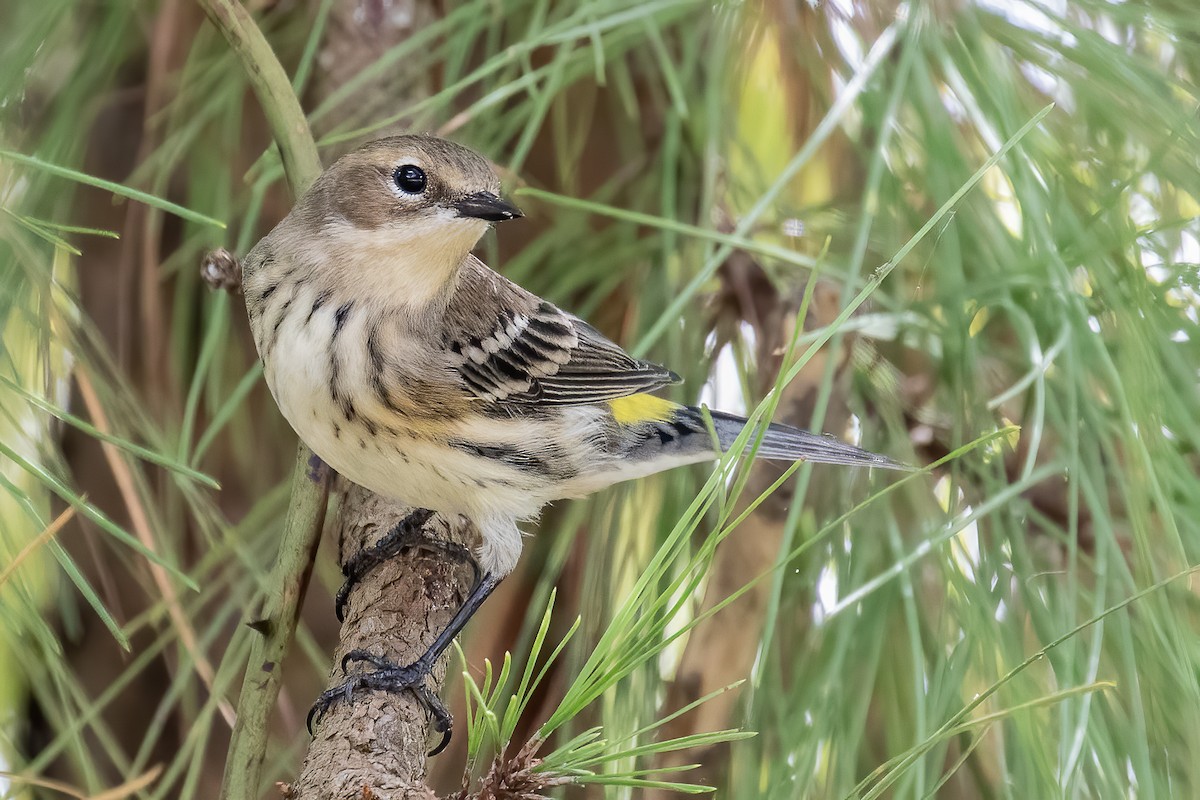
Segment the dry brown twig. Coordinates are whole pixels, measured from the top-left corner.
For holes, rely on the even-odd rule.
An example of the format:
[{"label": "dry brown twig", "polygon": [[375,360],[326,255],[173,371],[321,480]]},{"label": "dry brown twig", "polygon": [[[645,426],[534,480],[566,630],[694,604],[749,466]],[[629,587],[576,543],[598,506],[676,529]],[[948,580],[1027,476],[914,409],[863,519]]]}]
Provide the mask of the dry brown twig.
[{"label": "dry brown twig", "polygon": [[[200,644],[194,628],[185,613],[176,588],[165,568],[148,560],[147,565],[156,589],[161,597],[173,628],[178,632],[179,638],[192,663],[193,668],[206,688],[211,692],[215,681],[215,672]],[[132,527],[139,542],[151,553],[157,553],[158,549],[149,519],[125,457],[115,445],[102,441],[100,445],[132,522]],[[100,432],[110,434],[107,416],[86,370],[80,366],[75,375],[76,383],[93,423]],[[221,699],[217,705],[222,718],[232,728],[235,722],[234,708],[227,700]]]},{"label": "dry brown twig", "polygon": [[202,262],[200,272],[202,278],[211,289],[228,291],[233,294],[240,294],[242,289],[242,270],[240,262],[234,254],[227,250],[220,248],[206,254]]},{"label": "dry brown twig", "polygon": [[[473,797],[477,800],[542,800],[544,790],[569,783],[570,778],[536,771],[542,761],[535,756],[544,742],[536,737],[531,739],[510,759],[497,758],[483,779],[479,790]],[[465,790],[452,800],[469,800]]]}]

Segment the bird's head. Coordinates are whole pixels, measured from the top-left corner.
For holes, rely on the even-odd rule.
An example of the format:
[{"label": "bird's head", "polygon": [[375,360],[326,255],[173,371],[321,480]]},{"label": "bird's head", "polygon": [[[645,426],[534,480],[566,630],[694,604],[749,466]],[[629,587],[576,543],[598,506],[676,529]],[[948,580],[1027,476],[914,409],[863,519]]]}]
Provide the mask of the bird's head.
[{"label": "bird's head", "polygon": [[377,278],[414,288],[414,284],[434,286],[449,278],[492,223],[519,218],[522,211],[500,197],[500,182],[489,161],[470,149],[447,140],[425,135],[404,135],[375,140],[342,157],[324,173],[298,207],[303,227],[319,230],[334,259],[352,270],[369,268]]}]

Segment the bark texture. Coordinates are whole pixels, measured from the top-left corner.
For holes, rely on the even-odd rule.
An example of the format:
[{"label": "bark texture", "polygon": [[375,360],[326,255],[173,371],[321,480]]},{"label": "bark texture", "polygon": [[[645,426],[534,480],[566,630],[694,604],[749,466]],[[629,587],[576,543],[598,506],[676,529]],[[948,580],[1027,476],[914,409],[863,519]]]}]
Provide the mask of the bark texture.
[{"label": "bark texture", "polygon": [[[406,800],[436,796],[425,784],[426,753],[436,742],[429,742],[431,720],[410,691],[398,693],[358,692],[348,701],[337,701],[318,723],[299,778],[290,789],[290,797],[300,800]],[[417,546],[371,570],[351,594],[328,682],[330,688],[344,683],[340,662],[349,651],[361,648],[401,666],[415,661],[451,619],[467,594],[473,576],[470,566]],[[343,503],[338,522],[339,560],[343,565],[366,547],[370,547],[415,509],[343,481]],[[468,522],[435,516],[424,526],[425,536],[475,548],[477,532]],[[426,684],[432,692],[440,692],[448,658],[442,657]],[[361,664],[349,666],[351,670],[371,668]]]}]

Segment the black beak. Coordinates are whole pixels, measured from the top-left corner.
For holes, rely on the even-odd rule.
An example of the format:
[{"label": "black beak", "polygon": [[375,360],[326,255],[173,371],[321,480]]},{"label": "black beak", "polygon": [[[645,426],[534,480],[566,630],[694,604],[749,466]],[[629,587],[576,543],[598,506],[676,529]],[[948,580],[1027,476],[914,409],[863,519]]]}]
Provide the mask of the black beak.
[{"label": "black beak", "polygon": [[461,198],[452,204],[461,217],[470,217],[495,222],[510,220],[524,216],[519,208],[489,192],[479,192]]}]

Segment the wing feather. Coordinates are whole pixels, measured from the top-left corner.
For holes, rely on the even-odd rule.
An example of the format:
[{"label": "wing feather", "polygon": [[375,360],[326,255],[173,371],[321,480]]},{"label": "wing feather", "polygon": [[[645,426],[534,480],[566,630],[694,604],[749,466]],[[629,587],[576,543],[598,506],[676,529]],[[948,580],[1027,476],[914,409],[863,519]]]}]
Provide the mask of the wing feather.
[{"label": "wing feather", "polygon": [[658,365],[633,358],[591,326],[542,300],[527,314],[508,312],[500,315],[491,334],[485,337],[452,342],[450,348],[462,358],[458,369],[466,389],[480,399],[501,404],[517,406],[556,406],[598,403],[656,389],[680,381],[676,374]]}]

